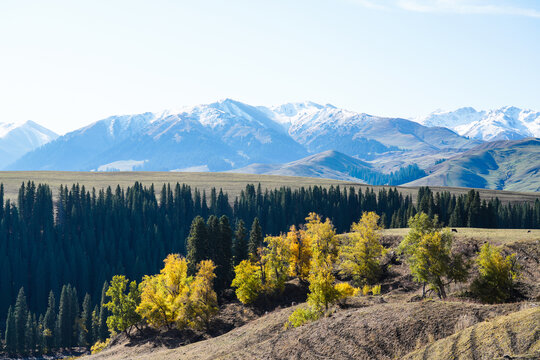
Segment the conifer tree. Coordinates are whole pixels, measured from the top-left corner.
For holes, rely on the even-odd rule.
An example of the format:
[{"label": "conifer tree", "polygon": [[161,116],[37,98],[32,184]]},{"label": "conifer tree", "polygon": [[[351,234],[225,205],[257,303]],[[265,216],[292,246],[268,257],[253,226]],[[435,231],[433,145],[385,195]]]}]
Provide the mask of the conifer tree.
[{"label": "conifer tree", "polygon": [[240,219],[236,222],[236,226],[234,234],[234,244],[233,248],[234,260],[234,266],[238,265],[242,261],[248,259],[248,248],[246,238],[246,231],[244,221]]},{"label": "conifer tree", "polygon": [[87,293],[83,301],[80,323],[81,326],[79,340],[79,345],[84,347],[88,347],[93,344],[92,314],[91,303],[91,296]]},{"label": "conifer tree", "polygon": [[15,323],[16,333],[16,349],[19,354],[24,354],[26,349],[26,340],[25,342],[26,327],[28,316],[28,310],[24,288],[21,287],[18,294],[14,310]]},{"label": "conifer tree", "polygon": [[27,350],[29,354],[35,353],[34,352],[36,348],[36,331],[35,324],[34,324],[32,315],[29,311],[27,318],[25,329],[25,346]]},{"label": "conifer tree", "polygon": [[252,261],[256,261],[259,257],[258,249],[262,246],[263,242],[263,236],[262,231],[258,217],[256,217],[253,222],[251,228],[248,246],[248,250],[249,256]]},{"label": "conifer tree", "polygon": [[233,233],[227,216],[223,215],[219,220],[219,244],[218,242],[215,264],[217,266],[216,271],[217,278],[216,281],[216,289],[220,292],[229,286],[232,279],[232,239]]},{"label": "conifer tree", "polygon": [[56,320],[57,316],[56,311],[56,303],[54,293],[50,290],[48,301],[48,306],[42,324],[43,328],[44,346],[48,351],[52,350],[55,346],[55,338]]},{"label": "conifer tree", "polygon": [[6,352],[11,355],[17,353],[17,337],[16,324],[15,317],[13,312],[13,308],[10,306],[8,311],[6,323],[5,340]]},{"label": "conifer tree", "polygon": [[59,304],[59,308],[56,328],[57,326],[57,343],[59,347],[63,348],[67,348],[71,347],[71,340],[73,328],[73,324],[71,320],[71,312],[70,285],[64,285],[61,292]]},{"label": "conifer tree", "polygon": [[106,292],[108,288],[108,284],[106,280],[102,288],[99,316],[98,337],[100,341],[104,342],[109,336],[109,331],[107,325],[107,318],[109,315],[108,309],[103,305],[107,302],[106,297]]},{"label": "conifer tree", "polygon": [[208,236],[207,227],[204,220],[201,216],[197,216],[192,222],[190,231],[189,235],[187,239],[187,250],[188,272],[190,275],[194,275],[196,271],[196,264],[203,260],[208,259]]}]

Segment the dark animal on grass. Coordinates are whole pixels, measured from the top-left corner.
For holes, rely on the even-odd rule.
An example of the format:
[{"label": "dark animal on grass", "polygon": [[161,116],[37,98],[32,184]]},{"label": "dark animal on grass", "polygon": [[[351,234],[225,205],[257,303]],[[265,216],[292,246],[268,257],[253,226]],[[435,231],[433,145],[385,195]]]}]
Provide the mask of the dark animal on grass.
[{"label": "dark animal on grass", "polygon": [[457,229],[453,229],[455,228],[451,229],[451,231],[457,233],[458,232]]}]

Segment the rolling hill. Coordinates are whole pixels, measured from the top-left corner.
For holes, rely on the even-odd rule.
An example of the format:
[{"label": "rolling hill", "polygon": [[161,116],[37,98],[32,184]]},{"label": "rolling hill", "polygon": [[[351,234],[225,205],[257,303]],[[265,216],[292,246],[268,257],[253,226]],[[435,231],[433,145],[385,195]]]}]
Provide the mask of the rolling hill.
[{"label": "rolling hill", "polygon": [[430,175],[406,184],[408,186],[454,186],[519,191],[540,191],[540,139],[530,138],[522,140],[506,141],[499,141],[483,144],[460,155],[454,157],[430,169]]},{"label": "rolling hill", "polygon": [[244,173],[274,175],[291,176],[314,177],[361,182],[366,182],[362,179],[356,178],[350,175],[351,171],[361,169],[371,170],[372,166],[368,163],[336,151],[329,150],[298,160],[284,164],[252,164],[246,167],[229,171],[235,173]]}]

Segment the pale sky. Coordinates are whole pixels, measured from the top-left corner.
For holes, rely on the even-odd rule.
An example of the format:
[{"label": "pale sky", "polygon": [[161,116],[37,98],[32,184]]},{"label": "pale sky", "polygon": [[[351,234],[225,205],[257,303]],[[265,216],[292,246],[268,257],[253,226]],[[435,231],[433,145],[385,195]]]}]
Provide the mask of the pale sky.
[{"label": "pale sky", "polygon": [[540,1],[536,0],[249,0],[148,0],[144,1],[130,0],[50,0],[46,1],[0,0],[0,122],[35,121],[59,133],[64,133],[111,115],[155,111],[231,98],[254,105],[268,105],[309,100],[376,115],[410,117],[426,114],[439,108],[451,110],[463,106],[487,109],[509,105],[540,110]]}]

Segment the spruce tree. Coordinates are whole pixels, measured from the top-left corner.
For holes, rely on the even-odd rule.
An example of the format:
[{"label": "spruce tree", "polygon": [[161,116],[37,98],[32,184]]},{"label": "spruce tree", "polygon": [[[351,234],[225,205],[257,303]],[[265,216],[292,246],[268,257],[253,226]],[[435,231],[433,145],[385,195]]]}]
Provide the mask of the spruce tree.
[{"label": "spruce tree", "polygon": [[71,347],[77,346],[78,342],[80,329],[78,319],[79,321],[79,307],[77,291],[75,288],[70,286],[69,297],[70,304],[69,306],[70,312],[69,316],[69,320],[71,324],[71,334],[69,342]]},{"label": "spruce tree", "polygon": [[216,282],[216,290],[221,291],[227,288],[230,284],[232,280],[232,241],[233,233],[227,216],[223,215],[219,220],[219,242],[217,248],[218,252],[216,258],[215,264],[217,265],[216,273],[217,277]]},{"label": "spruce tree", "polygon": [[17,351],[17,337],[15,317],[13,312],[13,308],[10,306],[8,311],[6,323],[5,337],[5,341],[6,351],[9,355],[14,355]]},{"label": "spruce tree", "polygon": [[234,236],[234,243],[233,250],[234,258],[233,256],[234,261],[234,265],[238,265],[242,260],[246,260],[248,257],[248,253],[246,237],[246,231],[244,221],[240,219],[236,222],[236,226]]},{"label": "spruce tree", "polygon": [[57,314],[56,311],[56,303],[54,293],[50,290],[48,301],[48,305],[42,324],[43,329],[42,331],[44,339],[44,345],[48,352],[55,348],[55,334]]},{"label": "spruce tree", "polygon": [[91,297],[87,292],[83,301],[81,317],[80,319],[81,329],[79,339],[79,345],[83,347],[88,347],[93,344],[92,320]]},{"label": "spruce tree", "polygon": [[63,285],[61,292],[57,322],[57,341],[59,347],[63,348],[67,348],[71,347],[72,326],[71,319],[71,311],[70,286]]},{"label": "spruce tree", "polygon": [[95,305],[94,309],[92,312],[92,340],[92,345],[99,340],[99,327],[100,313],[98,305]]},{"label": "spruce tree", "polygon": [[19,354],[24,354],[26,349],[25,332],[26,334],[26,326],[28,315],[28,310],[24,288],[21,287],[17,297],[14,312],[16,332],[16,349]]},{"label": "spruce tree", "polygon": [[36,345],[36,330],[34,326],[32,314],[28,313],[27,319],[25,327],[25,346],[28,353],[31,354],[35,351]]},{"label": "spruce tree", "polygon": [[256,217],[253,222],[251,228],[248,246],[248,251],[250,259],[255,260],[259,258],[258,249],[263,245],[263,239],[262,230],[259,221],[258,217]]},{"label": "spruce tree", "polygon": [[[104,305],[107,301],[106,292],[108,288],[108,284],[106,281],[103,286],[102,291],[100,305],[99,317],[98,332],[98,336],[100,341],[105,341],[109,336],[109,331],[107,325],[107,318],[109,315],[109,311]],[[97,340],[99,339],[94,339]]]},{"label": "spruce tree", "polygon": [[220,240],[221,242],[220,226],[218,216],[212,215],[208,218],[207,225],[207,248],[206,255],[197,262],[204,260],[210,259],[215,263],[217,263],[217,257],[221,255],[219,254]]},{"label": "spruce tree", "polygon": [[190,231],[189,236],[187,239],[187,251],[188,269],[188,273],[193,276],[196,272],[196,267],[199,262],[203,260],[208,258],[208,239],[207,228],[203,218],[201,216],[197,216],[192,222]]}]

